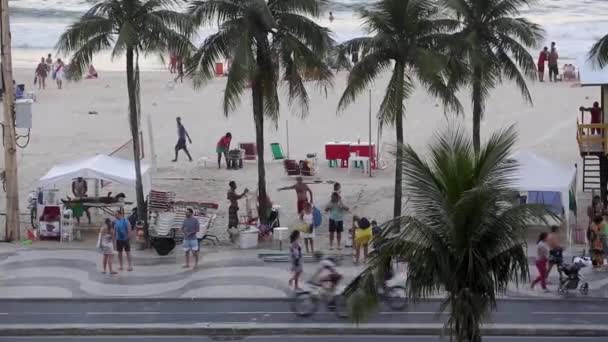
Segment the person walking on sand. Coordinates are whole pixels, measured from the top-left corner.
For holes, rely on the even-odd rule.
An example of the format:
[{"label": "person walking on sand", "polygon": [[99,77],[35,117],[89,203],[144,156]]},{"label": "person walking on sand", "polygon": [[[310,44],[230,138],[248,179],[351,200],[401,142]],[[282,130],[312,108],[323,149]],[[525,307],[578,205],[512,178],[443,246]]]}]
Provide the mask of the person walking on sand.
[{"label": "person walking on sand", "polygon": [[310,202],[306,202],[304,205],[304,209],[299,213],[300,219],[302,221],[306,224],[308,231],[303,233],[302,236],[304,240],[305,248],[307,253],[315,253],[314,247],[315,231],[313,210],[312,206]]},{"label": "person walking on sand", "polygon": [[246,187],[241,195],[236,192],[237,186],[236,181],[229,181],[229,190],[227,193],[227,198],[230,202],[228,210],[228,231],[230,239],[232,243],[236,243],[239,234],[238,227],[239,223],[238,212],[239,210],[238,201],[246,195],[249,191]]},{"label": "person walking on sand", "polygon": [[109,271],[109,274],[117,274],[112,267],[114,250],[115,250],[114,243],[115,245],[115,235],[111,220],[106,218],[99,232],[100,247],[103,255],[102,260],[102,265],[103,269],[102,273],[105,274]]},{"label": "person walking on sand", "polygon": [[540,283],[542,288],[546,292],[550,291],[546,287],[547,270],[547,266],[549,251],[549,247],[546,241],[548,236],[548,232],[542,232],[539,236],[537,243],[537,249],[536,266],[539,273],[538,277],[531,283],[531,287],[533,290],[536,284]]},{"label": "person walking on sand", "polygon": [[222,136],[216,145],[216,151],[218,158],[217,157],[218,163],[218,169],[221,168],[221,164],[222,156],[223,154],[227,169],[228,167],[227,155],[230,149],[230,147],[232,136],[230,132],[229,132]]},{"label": "person walking on sand", "polygon": [[329,239],[330,243],[329,250],[333,250],[334,235],[335,235],[337,244],[337,249],[341,251],[341,236],[344,230],[344,223],[343,221],[345,212],[349,211],[349,208],[344,205],[342,201],[338,192],[334,192],[331,194],[331,198],[325,209],[326,212],[329,212]]},{"label": "person walking on sand", "polygon": [[179,116],[176,119],[177,124],[178,136],[178,140],[175,146],[175,158],[171,162],[178,162],[178,153],[181,149],[185,152],[191,163],[193,160],[187,148],[186,138],[191,145],[192,141],[187,131],[183,125]]},{"label": "person walking on sand", "polygon": [[290,247],[291,269],[292,275],[288,282],[290,287],[294,286],[293,287],[294,290],[299,290],[299,279],[303,271],[302,252],[300,242],[300,231],[294,230],[290,235]]},{"label": "person walking on sand", "polygon": [[278,189],[278,191],[291,190],[295,190],[297,197],[297,214],[301,213],[304,209],[306,203],[313,203],[313,194],[311,190],[308,185],[303,182],[303,178],[299,175],[296,179],[296,184],[291,186]]},{"label": "person walking on sand", "polygon": [[53,70],[53,63],[52,56],[49,52],[45,61],[45,62],[47,66],[47,73],[51,73]]},{"label": "person walking on sand", "polygon": [[116,248],[118,252],[119,266],[119,270],[122,271],[124,270],[123,255],[123,251],[125,252],[128,265],[127,271],[133,271],[132,260],[130,252],[130,243],[131,227],[129,222],[123,215],[122,210],[117,210],[115,214],[114,228],[116,236]]},{"label": "person walking on sand", "polygon": [[548,53],[549,55],[548,47],[545,46],[541,52],[540,52],[537,65],[538,71],[538,77],[540,82],[544,82],[544,78],[545,64],[548,59]]},{"label": "person walking on sand", "polygon": [[48,71],[47,66],[45,62],[44,57],[42,57],[40,62],[37,67],[35,71],[36,78],[38,85],[38,89],[45,89],[46,87],[46,79],[48,75]]},{"label": "person walking on sand", "polygon": [[190,267],[190,253],[191,251],[194,260],[194,264],[193,269],[194,270],[198,267],[199,255],[199,248],[200,248],[198,239],[197,234],[200,230],[200,224],[197,219],[193,217],[193,210],[190,208],[186,208],[186,217],[182,224],[182,231],[184,238],[183,244],[183,248],[185,253],[185,265],[182,267],[186,269]]},{"label": "person walking on sand", "polygon": [[64,73],[65,65],[62,60],[58,58],[56,63],[54,67],[55,67],[55,72],[54,70],[55,75],[55,79],[58,89],[62,89],[62,85],[64,77]]},{"label": "person walking on sand", "polygon": [[557,83],[558,79],[557,78],[559,74],[558,65],[558,60],[559,56],[555,47],[552,47],[552,48],[548,56],[549,79],[549,80]]},{"label": "person walking on sand", "polygon": [[329,15],[329,20],[331,24],[334,20],[335,19],[333,14],[330,10]]},{"label": "person walking on sand", "polygon": [[177,56],[176,66],[177,68],[177,75],[175,79],[174,78],[174,82],[177,82],[178,78],[180,81],[180,83],[183,83],[184,69],[183,61],[183,57],[181,56]]}]

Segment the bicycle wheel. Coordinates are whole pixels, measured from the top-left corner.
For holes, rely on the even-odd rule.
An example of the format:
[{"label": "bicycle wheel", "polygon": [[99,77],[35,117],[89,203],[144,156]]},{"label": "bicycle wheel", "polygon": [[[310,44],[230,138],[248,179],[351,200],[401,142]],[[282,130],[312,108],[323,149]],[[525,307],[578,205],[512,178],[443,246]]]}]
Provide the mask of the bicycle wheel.
[{"label": "bicycle wheel", "polygon": [[407,295],[406,290],[404,286],[396,285],[398,286],[393,286],[386,288],[384,295],[386,304],[393,310],[403,310],[407,305]]},{"label": "bicycle wheel", "polygon": [[306,317],[310,316],[317,311],[318,307],[318,299],[313,296],[310,292],[299,292],[294,296],[292,304],[292,311],[297,315],[302,317]]},{"label": "bicycle wheel", "polygon": [[348,307],[348,303],[346,297],[343,295],[336,295],[334,299],[332,305],[333,303],[332,308],[336,315],[341,318],[348,318],[349,314]]}]

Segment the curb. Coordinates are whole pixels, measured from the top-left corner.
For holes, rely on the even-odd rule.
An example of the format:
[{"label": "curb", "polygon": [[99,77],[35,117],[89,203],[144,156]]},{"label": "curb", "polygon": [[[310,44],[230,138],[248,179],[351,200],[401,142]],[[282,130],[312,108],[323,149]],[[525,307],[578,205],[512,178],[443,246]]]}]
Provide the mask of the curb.
[{"label": "curb", "polygon": [[[0,336],[108,336],[112,335],[163,336],[258,336],[281,335],[397,335],[437,336],[445,332],[442,324],[364,324],[360,325],[346,324],[268,324],[244,323],[236,324],[214,323],[202,323],[190,325],[168,324],[150,324],[128,325],[105,324],[93,325],[88,324],[50,325],[0,325]],[[573,325],[566,327],[559,325],[513,325],[491,324],[483,326],[482,333],[486,336],[512,336],[575,337],[599,337],[608,336],[608,325]]]},{"label": "curb", "polygon": [[[26,301],[31,303],[42,302],[108,302],[117,301],[140,302],[189,302],[193,301],[210,302],[235,301],[246,302],[257,302],[261,301],[268,302],[284,302],[289,303],[293,300],[290,296],[279,297],[267,297],[261,298],[251,297],[247,298],[235,297],[216,297],[212,298],[200,297],[153,297],[155,296],[145,297],[112,296],[104,297],[74,297],[64,298],[42,297],[31,298],[29,297],[18,297],[2,298],[0,293],[0,303],[21,302]],[[517,297],[501,298],[497,299],[497,307],[502,303],[517,302],[556,302],[560,301],[568,303],[606,303],[608,306],[608,297],[525,297]],[[411,306],[423,303],[436,302],[442,303],[446,300],[442,297],[423,299],[410,302]]]}]

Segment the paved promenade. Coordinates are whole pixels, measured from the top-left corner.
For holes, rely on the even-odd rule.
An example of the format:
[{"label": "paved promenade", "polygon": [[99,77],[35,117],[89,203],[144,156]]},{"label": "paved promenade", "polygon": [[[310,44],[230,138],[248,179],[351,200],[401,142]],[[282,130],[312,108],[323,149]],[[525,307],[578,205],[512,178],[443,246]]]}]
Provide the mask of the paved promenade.
[{"label": "paved promenade", "polygon": [[[281,253],[276,249],[242,250],[229,246],[204,247],[199,268],[195,271],[182,269],[183,255],[179,246],[168,256],[161,257],[151,250],[134,252],[134,271],[112,276],[101,274],[101,255],[93,248],[84,248],[77,244],[62,246],[51,241],[48,245],[24,246],[0,243],[0,298],[93,298],[116,297],[195,298],[284,298],[292,293],[286,284],[289,277],[289,263],[283,261],[266,262],[260,255]],[[510,286],[507,297],[542,298],[560,298],[556,291],[557,273],[553,272],[549,280],[551,292],[545,293],[539,289],[531,290],[528,284]],[[590,284],[589,297],[608,297],[608,273],[587,268],[583,272]],[[353,266],[349,249],[344,249],[340,269],[348,281],[363,270],[363,266]],[[312,261],[304,264],[305,278],[315,271],[316,265]],[[536,268],[530,264],[531,275],[536,276]],[[403,269],[396,281],[404,280]],[[567,296],[582,297],[575,291]]]}]

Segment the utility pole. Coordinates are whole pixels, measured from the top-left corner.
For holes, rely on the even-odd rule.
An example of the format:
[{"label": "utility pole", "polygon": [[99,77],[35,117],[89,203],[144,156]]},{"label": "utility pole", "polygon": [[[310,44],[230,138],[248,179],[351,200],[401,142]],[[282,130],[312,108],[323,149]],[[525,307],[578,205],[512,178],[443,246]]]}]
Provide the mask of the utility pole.
[{"label": "utility pole", "polygon": [[0,0],[1,59],[4,87],[3,104],[4,146],[5,168],[6,200],[6,230],[5,239],[8,241],[18,240],[20,235],[19,198],[17,167],[16,156],[17,158],[15,119],[15,92],[13,81],[11,51],[11,40],[9,20],[9,11],[8,0]]}]

